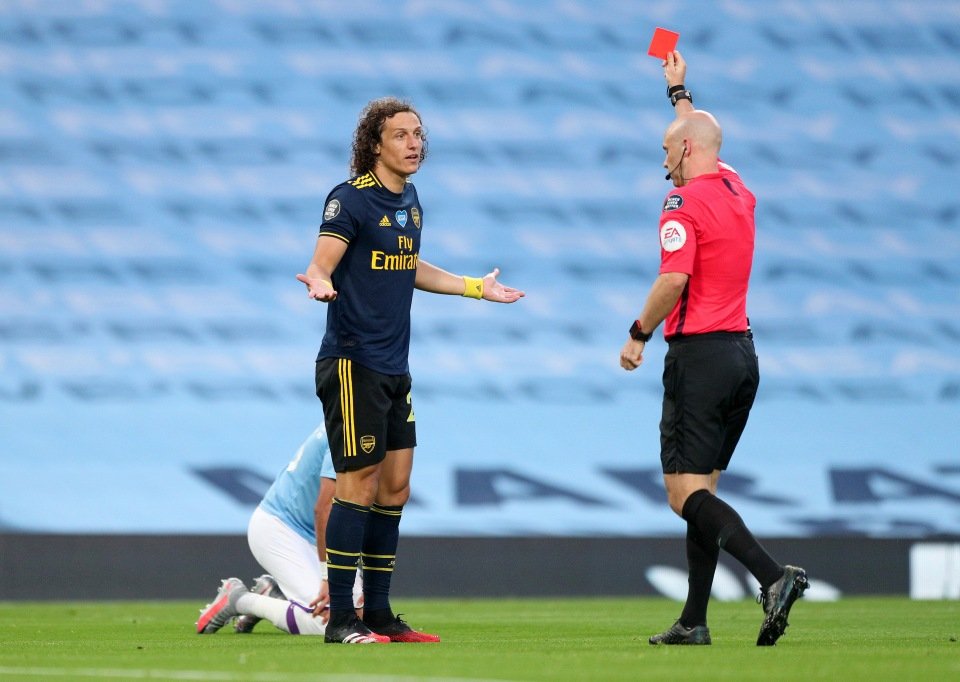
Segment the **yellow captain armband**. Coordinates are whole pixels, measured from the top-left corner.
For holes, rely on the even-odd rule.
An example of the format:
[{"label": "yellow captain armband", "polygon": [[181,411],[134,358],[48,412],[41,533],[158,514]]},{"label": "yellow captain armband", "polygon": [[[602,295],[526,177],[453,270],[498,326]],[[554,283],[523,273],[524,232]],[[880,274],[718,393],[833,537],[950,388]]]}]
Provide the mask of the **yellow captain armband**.
[{"label": "yellow captain armband", "polygon": [[478,278],[463,276],[465,287],[464,292],[461,296],[477,299],[482,299],[483,295],[483,282],[482,278]]}]

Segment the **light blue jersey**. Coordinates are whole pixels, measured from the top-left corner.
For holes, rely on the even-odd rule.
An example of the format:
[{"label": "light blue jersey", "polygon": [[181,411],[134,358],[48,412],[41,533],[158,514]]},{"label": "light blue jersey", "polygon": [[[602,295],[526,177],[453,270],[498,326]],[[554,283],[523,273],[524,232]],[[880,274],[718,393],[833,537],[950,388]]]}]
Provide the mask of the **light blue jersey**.
[{"label": "light blue jersey", "polygon": [[279,474],[265,495],[260,505],[265,511],[278,518],[302,537],[311,543],[316,545],[314,509],[319,490],[321,478],[336,479],[336,474],[333,467],[324,426],[321,424],[301,445],[292,461]]}]

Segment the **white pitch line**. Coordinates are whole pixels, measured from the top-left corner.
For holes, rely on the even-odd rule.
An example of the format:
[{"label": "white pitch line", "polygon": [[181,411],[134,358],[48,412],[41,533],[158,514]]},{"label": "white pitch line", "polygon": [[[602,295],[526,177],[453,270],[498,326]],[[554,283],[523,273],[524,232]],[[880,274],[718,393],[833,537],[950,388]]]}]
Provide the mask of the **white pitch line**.
[{"label": "white pitch line", "polygon": [[301,680],[313,682],[370,682],[374,680],[378,682],[512,682],[505,679],[497,679],[445,677],[394,676],[378,674],[365,675],[349,674],[337,674],[237,673],[195,670],[132,669],[25,667],[0,666],[0,676],[11,675],[46,677],[80,677],[89,678],[183,680],[237,682],[289,682],[293,680]]}]

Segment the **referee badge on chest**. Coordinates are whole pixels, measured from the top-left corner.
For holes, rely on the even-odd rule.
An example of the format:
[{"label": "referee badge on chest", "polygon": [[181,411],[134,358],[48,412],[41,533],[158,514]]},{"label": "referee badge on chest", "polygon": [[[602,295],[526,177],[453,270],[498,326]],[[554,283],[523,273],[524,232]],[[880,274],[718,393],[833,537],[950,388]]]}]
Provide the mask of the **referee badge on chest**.
[{"label": "referee badge on chest", "polygon": [[404,210],[398,210],[395,215],[396,220],[399,224],[401,228],[405,227],[407,220],[407,212]]}]

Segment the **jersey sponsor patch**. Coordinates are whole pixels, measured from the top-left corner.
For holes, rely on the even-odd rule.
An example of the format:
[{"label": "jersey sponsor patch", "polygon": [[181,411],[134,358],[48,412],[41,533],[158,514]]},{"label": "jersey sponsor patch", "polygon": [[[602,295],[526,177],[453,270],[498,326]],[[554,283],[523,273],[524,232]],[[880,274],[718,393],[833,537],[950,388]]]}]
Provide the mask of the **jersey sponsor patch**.
[{"label": "jersey sponsor patch", "polygon": [[399,210],[395,212],[395,217],[401,228],[405,227],[407,220],[407,214],[406,210]]},{"label": "jersey sponsor patch", "polygon": [[683,196],[676,194],[672,194],[667,197],[663,207],[663,211],[672,211],[680,208],[683,204]]},{"label": "jersey sponsor patch", "polygon": [[678,250],[683,247],[686,242],[687,235],[684,227],[681,223],[671,220],[664,223],[660,229],[660,239],[662,248],[668,252],[673,252]]},{"label": "jersey sponsor patch", "polygon": [[339,214],[341,207],[339,200],[335,199],[332,199],[325,208],[323,215],[323,221],[329,221],[335,218]]}]

